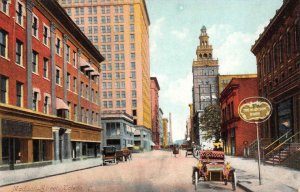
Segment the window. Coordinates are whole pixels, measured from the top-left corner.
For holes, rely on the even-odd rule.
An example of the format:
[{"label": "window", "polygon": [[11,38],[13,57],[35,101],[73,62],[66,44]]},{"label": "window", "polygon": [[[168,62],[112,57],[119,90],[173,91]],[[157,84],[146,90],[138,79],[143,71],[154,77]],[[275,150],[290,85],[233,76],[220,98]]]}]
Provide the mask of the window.
[{"label": "window", "polygon": [[78,105],[74,104],[73,117],[75,122],[76,120],[77,122],[77,106]]},{"label": "window", "polygon": [[3,31],[5,30],[0,30],[0,56],[7,58],[8,54],[7,53],[7,49],[8,41],[7,43],[8,39],[7,40],[8,36],[7,32]]},{"label": "window", "polygon": [[23,106],[23,84],[19,82],[17,82],[16,85],[16,106],[21,107]]},{"label": "window", "polygon": [[77,92],[77,79],[75,76],[73,79],[73,90],[76,94]]},{"label": "window", "polygon": [[137,103],[136,100],[132,100],[132,107],[135,108],[137,107]]},{"label": "window", "polygon": [[38,107],[38,92],[33,92],[32,103],[32,110],[37,111]]},{"label": "window", "polygon": [[36,73],[37,75],[38,73],[38,53],[34,51],[32,51],[32,72]]},{"label": "window", "polygon": [[130,15],[130,23],[133,23],[134,21],[134,15]]},{"label": "window", "polygon": [[60,75],[61,77],[60,72],[61,72],[60,68],[56,67],[56,84],[61,85],[61,84]]},{"label": "window", "polygon": [[44,25],[43,28],[43,43],[48,46],[48,39],[50,35],[49,32],[49,27],[48,27]]},{"label": "window", "polygon": [[135,51],[135,44],[133,43],[130,44],[130,49],[131,51]]},{"label": "window", "polygon": [[84,122],[89,123],[89,110],[87,108],[86,113],[86,121]]},{"label": "window", "polygon": [[67,62],[70,62],[70,48],[67,44],[66,46],[66,56]]},{"label": "window", "polygon": [[74,50],[73,52],[73,65],[76,69],[77,65],[77,54]]},{"label": "window", "polygon": [[134,24],[130,24],[130,32],[134,32]]},{"label": "window", "polygon": [[80,93],[83,98],[84,94],[84,92],[83,94],[84,90],[84,84],[85,83],[81,82]]},{"label": "window", "polygon": [[37,16],[33,15],[32,18],[32,35],[37,38],[38,38],[38,20]]},{"label": "window", "polygon": [[131,70],[135,70],[136,69],[136,65],[135,62],[131,62]]},{"label": "window", "polygon": [[4,76],[1,76],[0,74],[0,102],[3,103],[8,103],[8,78]]},{"label": "window", "polygon": [[133,89],[137,88],[136,87],[136,81],[133,81],[131,82],[132,88]]},{"label": "window", "polygon": [[130,5],[130,13],[134,13],[134,6],[132,5]]},{"label": "window", "polygon": [[16,43],[16,63],[22,66],[23,64],[23,53],[22,55],[23,51],[23,43],[21,41],[17,40]]},{"label": "window", "polygon": [[132,98],[136,98],[136,90],[132,90]]},{"label": "window", "polygon": [[22,26],[23,26],[23,9],[24,5],[22,3],[18,2],[17,3],[16,13],[17,17],[17,23]]},{"label": "window", "polygon": [[59,38],[56,38],[56,45],[55,43],[56,50],[56,54],[60,55],[61,41]]},{"label": "window", "polygon": [[91,101],[94,102],[94,89],[91,89]]},{"label": "window", "polygon": [[89,88],[87,84],[86,86],[86,97],[88,100],[89,96]]},{"label": "window", "polygon": [[70,90],[70,84],[71,78],[69,77],[71,77],[69,73],[67,73],[67,89]]},{"label": "window", "polygon": [[289,57],[291,53],[291,47],[292,49],[291,44],[291,33],[292,32],[288,31],[286,37],[286,44],[287,56]]},{"label": "window", "polygon": [[48,114],[48,110],[49,112],[48,108],[49,98],[50,97],[46,96],[44,98],[44,113],[47,114]]},{"label": "window", "polygon": [[135,53],[131,53],[131,59],[135,59]]},{"label": "window", "polygon": [[8,0],[3,0],[0,2],[0,6],[1,8],[2,6],[1,11],[7,14],[8,16],[8,10],[9,12],[8,5]]},{"label": "window", "polygon": [[43,71],[43,75],[45,78],[49,78],[48,77],[49,70],[47,69],[49,69],[48,64],[49,63],[47,58],[44,58],[44,64]]}]

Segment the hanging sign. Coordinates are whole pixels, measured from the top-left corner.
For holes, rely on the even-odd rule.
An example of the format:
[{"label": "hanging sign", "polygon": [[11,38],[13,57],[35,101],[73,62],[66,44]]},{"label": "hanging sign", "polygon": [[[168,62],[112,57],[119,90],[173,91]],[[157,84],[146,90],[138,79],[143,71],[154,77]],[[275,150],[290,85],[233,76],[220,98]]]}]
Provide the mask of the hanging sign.
[{"label": "hanging sign", "polygon": [[270,101],[265,98],[261,97],[251,97],[244,99],[240,104],[238,110],[239,116],[245,121],[251,123],[259,123],[265,121],[270,117],[272,109],[272,105],[271,105]]}]

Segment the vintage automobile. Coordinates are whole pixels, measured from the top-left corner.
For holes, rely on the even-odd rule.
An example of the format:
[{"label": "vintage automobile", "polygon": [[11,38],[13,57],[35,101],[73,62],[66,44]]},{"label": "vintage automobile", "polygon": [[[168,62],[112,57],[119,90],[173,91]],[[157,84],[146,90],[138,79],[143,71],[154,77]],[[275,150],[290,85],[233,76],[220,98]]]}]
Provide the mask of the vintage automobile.
[{"label": "vintage automobile", "polygon": [[193,182],[195,185],[195,189],[197,189],[198,185],[199,182],[204,181],[223,181],[226,186],[228,182],[231,182],[233,190],[237,189],[236,188],[236,176],[235,171],[231,166],[229,162],[225,162],[225,156],[223,151],[216,151],[206,150],[204,151],[200,151],[200,156],[199,161],[196,167],[193,167]]},{"label": "vintage automobile", "polygon": [[103,148],[102,155],[103,163],[106,164],[107,162],[114,163],[118,163],[116,153],[116,148],[113,146],[104,146]]},{"label": "vintage automobile", "polygon": [[120,161],[124,162],[122,161],[126,161],[131,160],[132,156],[131,158],[131,152],[128,148],[124,148],[120,150],[117,150],[116,153],[116,158],[118,162]]}]

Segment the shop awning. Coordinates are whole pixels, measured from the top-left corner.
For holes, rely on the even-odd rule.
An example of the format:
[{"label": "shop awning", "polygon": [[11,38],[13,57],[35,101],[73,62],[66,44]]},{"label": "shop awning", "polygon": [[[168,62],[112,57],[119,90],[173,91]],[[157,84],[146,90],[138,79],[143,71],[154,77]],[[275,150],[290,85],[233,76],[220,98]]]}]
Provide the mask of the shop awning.
[{"label": "shop awning", "polygon": [[141,135],[140,130],[135,130],[134,133],[134,135],[140,135],[140,133]]},{"label": "shop awning", "polygon": [[92,67],[87,67],[89,68],[85,68],[85,72],[86,71],[90,72],[95,71]]},{"label": "shop awning", "polygon": [[80,58],[80,62],[79,63],[80,67],[84,68],[89,67],[90,67],[90,64],[86,61]]},{"label": "shop awning", "polygon": [[93,71],[91,74],[91,76],[100,76],[100,75],[97,71]]},{"label": "shop awning", "polygon": [[60,110],[58,109],[65,110],[69,110],[69,108],[67,104],[61,99],[60,98],[56,98],[56,109]]}]

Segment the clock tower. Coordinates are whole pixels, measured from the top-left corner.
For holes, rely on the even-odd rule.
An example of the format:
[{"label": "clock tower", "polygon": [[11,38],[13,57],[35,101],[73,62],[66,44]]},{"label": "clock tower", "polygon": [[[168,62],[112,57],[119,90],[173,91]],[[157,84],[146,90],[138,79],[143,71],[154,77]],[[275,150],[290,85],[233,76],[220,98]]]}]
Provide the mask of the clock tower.
[{"label": "clock tower", "polygon": [[194,139],[197,144],[200,144],[201,136],[201,131],[199,134],[200,122],[200,118],[204,111],[206,107],[212,104],[216,104],[218,100],[218,71],[219,69],[218,60],[213,58],[213,49],[212,45],[210,45],[206,27],[202,26],[199,38],[201,44],[197,46],[196,55],[197,59],[193,61],[192,69],[193,73],[193,95],[194,117],[194,132],[195,137]]}]

